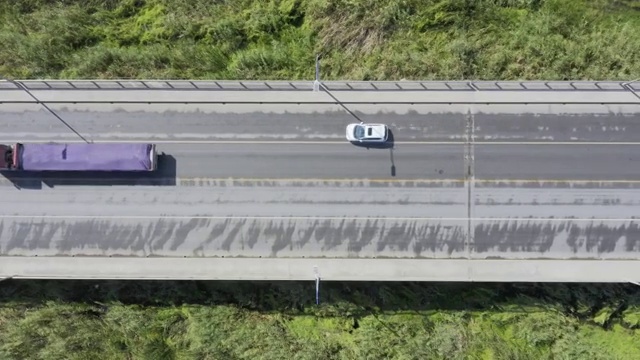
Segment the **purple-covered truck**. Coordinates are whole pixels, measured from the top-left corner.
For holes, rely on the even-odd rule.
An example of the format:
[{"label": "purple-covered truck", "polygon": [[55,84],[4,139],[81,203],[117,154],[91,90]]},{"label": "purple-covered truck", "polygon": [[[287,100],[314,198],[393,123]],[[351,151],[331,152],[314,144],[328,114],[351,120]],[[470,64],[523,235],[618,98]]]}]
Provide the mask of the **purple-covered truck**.
[{"label": "purple-covered truck", "polygon": [[79,143],[61,144],[57,143],[39,144],[27,144],[18,143],[11,145],[0,145],[0,150],[3,155],[0,159],[0,170],[32,171],[36,172],[45,171],[92,171],[115,172],[135,172],[154,171],[157,167],[157,154],[155,144],[109,143]]}]

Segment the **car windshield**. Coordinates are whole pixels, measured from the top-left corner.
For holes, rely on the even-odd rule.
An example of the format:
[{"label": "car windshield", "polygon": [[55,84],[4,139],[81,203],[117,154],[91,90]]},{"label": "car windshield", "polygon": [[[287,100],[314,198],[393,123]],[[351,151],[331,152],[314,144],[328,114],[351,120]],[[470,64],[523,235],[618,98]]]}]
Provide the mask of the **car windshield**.
[{"label": "car windshield", "polygon": [[354,137],[359,140],[364,138],[365,132],[365,131],[364,127],[360,125],[356,125],[354,131]]}]

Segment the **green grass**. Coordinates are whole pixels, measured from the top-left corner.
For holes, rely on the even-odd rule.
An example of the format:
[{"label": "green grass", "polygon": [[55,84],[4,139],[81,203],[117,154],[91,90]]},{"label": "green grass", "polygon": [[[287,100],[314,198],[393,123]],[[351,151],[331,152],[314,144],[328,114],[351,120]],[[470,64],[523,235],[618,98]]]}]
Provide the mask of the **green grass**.
[{"label": "green grass", "polygon": [[640,358],[639,325],[631,319],[640,316],[640,288],[635,286],[592,284],[439,284],[417,283],[322,283],[321,305],[315,305],[314,282],[270,283],[135,281],[8,281],[0,283],[0,358],[5,359],[315,359],[623,359]]},{"label": "green grass", "polygon": [[[105,78],[274,79],[313,79],[315,53],[323,56],[322,70],[324,79],[549,79],[627,79],[640,77],[640,0],[195,0],[0,0],[0,75],[15,78]],[[322,283],[322,304],[314,305],[314,283],[15,281],[0,282],[0,359],[510,359],[640,359],[640,289],[633,285],[353,283]]]},{"label": "green grass", "polygon": [[322,72],[325,79],[389,80],[394,79],[559,79],[632,79],[640,75],[640,1],[627,0],[261,0],[14,0],[0,2],[0,74],[14,78],[174,78],[206,79],[313,79],[315,53],[323,54]]}]

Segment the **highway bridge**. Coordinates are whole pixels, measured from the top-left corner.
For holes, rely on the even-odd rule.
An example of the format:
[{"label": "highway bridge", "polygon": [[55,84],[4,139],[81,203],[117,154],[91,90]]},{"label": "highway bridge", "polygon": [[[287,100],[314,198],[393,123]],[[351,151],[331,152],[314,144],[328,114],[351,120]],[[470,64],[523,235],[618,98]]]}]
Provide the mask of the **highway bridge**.
[{"label": "highway bridge", "polygon": [[[260,280],[309,280],[318,272],[323,280],[640,282],[640,100],[638,83],[594,82],[324,82],[326,88],[314,89],[314,82],[126,81],[54,81],[0,82],[0,142],[154,142],[162,153],[157,174],[132,175],[3,173],[0,179],[0,276],[4,278],[221,279]],[[368,148],[347,142],[344,135],[346,125],[358,119],[367,122],[383,122],[392,129],[389,144]]]}]

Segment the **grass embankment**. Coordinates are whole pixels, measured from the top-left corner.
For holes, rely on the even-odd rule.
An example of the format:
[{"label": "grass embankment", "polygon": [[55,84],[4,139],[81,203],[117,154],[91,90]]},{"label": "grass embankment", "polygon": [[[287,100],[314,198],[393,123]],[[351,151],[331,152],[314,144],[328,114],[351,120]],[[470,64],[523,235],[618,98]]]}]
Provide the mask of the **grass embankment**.
[{"label": "grass embankment", "polygon": [[313,79],[314,53],[324,53],[323,74],[325,79],[395,80],[400,79],[631,79],[640,75],[640,21],[638,0],[243,0],[224,1],[190,0],[12,0],[0,2],[0,74],[16,78],[165,78],[248,79]]},{"label": "grass embankment", "polygon": [[105,282],[13,281],[1,282],[0,293],[4,302],[0,310],[0,359],[378,359],[544,359],[553,358],[576,359],[640,359],[640,288],[633,285],[524,285],[377,283],[322,284],[320,306],[315,305],[314,283],[146,282]]}]

